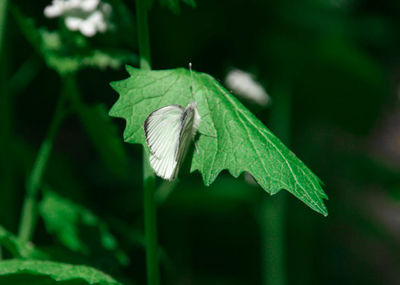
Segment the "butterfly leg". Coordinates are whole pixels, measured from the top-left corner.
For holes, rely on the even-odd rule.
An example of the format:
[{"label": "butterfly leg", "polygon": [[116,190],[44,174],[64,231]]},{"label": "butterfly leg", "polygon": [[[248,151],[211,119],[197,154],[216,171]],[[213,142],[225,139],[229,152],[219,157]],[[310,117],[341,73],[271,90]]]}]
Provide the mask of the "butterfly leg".
[{"label": "butterfly leg", "polygon": [[197,154],[199,154],[199,150],[196,142],[194,140],[194,144]]},{"label": "butterfly leg", "polygon": [[[200,134],[205,136],[213,138],[217,138],[217,136],[212,135],[202,132],[200,132]],[[209,127],[206,127],[208,132],[210,133],[209,129],[207,128]]]}]

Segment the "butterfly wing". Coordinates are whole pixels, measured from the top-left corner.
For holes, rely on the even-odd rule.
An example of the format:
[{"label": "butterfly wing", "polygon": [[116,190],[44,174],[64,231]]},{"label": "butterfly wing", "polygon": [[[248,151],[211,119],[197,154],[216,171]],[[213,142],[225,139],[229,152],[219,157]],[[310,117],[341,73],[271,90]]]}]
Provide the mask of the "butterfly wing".
[{"label": "butterfly wing", "polygon": [[158,176],[168,180],[173,180],[177,174],[180,160],[177,160],[177,154],[179,153],[181,132],[183,127],[182,123],[182,119],[185,109],[179,105],[168,105],[170,106],[163,107],[152,112],[145,121],[144,126],[146,141],[151,151],[150,158],[150,164]]},{"label": "butterfly wing", "polygon": [[177,149],[176,150],[176,159],[178,166],[180,165],[182,160],[183,160],[184,156],[193,137],[194,132],[193,131],[195,124],[195,110],[190,103],[185,109],[183,115],[182,113],[181,121],[182,127],[180,131],[179,138],[179,144]]}]

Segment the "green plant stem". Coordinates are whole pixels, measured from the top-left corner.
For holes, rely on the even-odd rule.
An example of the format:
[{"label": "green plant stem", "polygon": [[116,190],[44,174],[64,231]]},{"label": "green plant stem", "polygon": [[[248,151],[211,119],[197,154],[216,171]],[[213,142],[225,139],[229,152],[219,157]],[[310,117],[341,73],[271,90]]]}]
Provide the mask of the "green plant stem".
[{"label": "green plant stem", "polygon": [[83,102],[82,101],[78,86],[76,75],[77,74],[68,74],[70,75],[63,76],[63,80],[67,89],[68,93],[68,98],[70,103],[73,110],[77,112],[78,116],[80,116],[81,117],[83,112],[85,111],[84,108],[85,107]]},{"label": "green plant stem", "polygon": [[0,2],[0,55],[4,54],[3,53],[4,44],[6,29],[7,16],[8,0],[3,0],[1,1]]},{"label": "green plant stem", "polygon": [[[287,285],[285,253],[286,255],[285,245],[286,203],[286,195],[282,192],[268,199],[262,199],[260,220],[262,237],[264,242],[262,252],[263,276],[263,284],[266,285]],[[270,127],[281,140],[288,146],[290,139],[291,100],[290,92],[286,82],[280,82],[276,86],[273,94],[277,95],[273,99],[273,103],[270,118]]]},{"label": "green plant stem", "polygon": [[[149,163],[147,150],[143,148],[143,173],[144,207],[144,223],[145,229],[146,253],[147,285],[159,285],[159,266],[157,236],[156,209],[155,192],[155,178],[154,173]],[[146,70],[150,70],[151,68],[150,46],[146,4],[145,0],[136,0],[136,5],[138,33],[139,52],[140,60],[140,68]]]},{"label": "green plant stem", "polygon": [[148,285],[159,285],[159,268],[157,236],[156,211],[155,190],[155,180],[154,173],[149,163],[148,158],[148,154],[144,149],[143,154],[143,170],[144,204],[144,217],[145,231],[146,253],[146,261],[147,275]]},{"label": "green plant stem", "polygon": [[64,87],[58,100],[54,115],[46,136],[41,145],[26,184],[26,190],[25,199],[23,204],[21,218],[19,228],[19,238],[23,241],[28,241],[32,238],[36,222],[37,214],[37,207],[38,191],[40,188],[42,183],[43,177],[48,161],[53,145],[54,140],[64,117],[64,104],[66,92]]},{"label": "green plant stem", "polygon": [[280,195],[263,200],[261,207],[261,212],[261,233],[263,240],[262,256],[263,272],[263,284],[267,285],[271,284],[282,285],[286,284],[285,248],[285,209],[286,202],[285,196],[278,196]]},{"label": "green plant stem", "polygon": [[10,50],[10,46],[5,44],[8,36],[7,29],[9,9],[9,0],[2,0],[0,3],[0,82],[1,89],[0,94],[0,166],[0,198],[1,204],[0,219],[1,225],[10,226],[16,221],[13,221],[13,215],[10,215],[13,211],[12,203],[15,198],[14,190],[16,186],[16,165],[12,154],[13,153],[12,132],[13,101],[10,95],[10,89],[8,83],[9,78],[8,74],[10,57],[8,55],[8,51]]},{"label": "green plant stem", "polygon": [[136,0],[136,5],[138,33],[139,52],[140,62],[140,68],[146,70],[150,70],[151,68],[150,44],[149,37],[149,33],[147,15],[147,9],[145,0]]}]

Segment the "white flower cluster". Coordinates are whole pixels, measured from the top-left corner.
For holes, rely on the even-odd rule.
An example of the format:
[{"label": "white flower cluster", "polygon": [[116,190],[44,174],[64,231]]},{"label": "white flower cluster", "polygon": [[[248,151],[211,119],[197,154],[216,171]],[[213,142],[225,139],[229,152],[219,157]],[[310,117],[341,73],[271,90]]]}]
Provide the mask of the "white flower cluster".
[{"label": "white flower cluster", "polygon": [[232,69],[227,75],[225,79],[225,83],[228,88],[232,90],[234,94],[254,102],[262,106],[268,105],[270,98],[267,93],[263,87],[260,83],[256,81],[253,75],[247,72],[243,71],[239,69]]},{"label": "white flower cluster", "polygon": [[52,4],[44,8],[44,15],[49,18],[62,17],[64,18],[65,24],[68,29],[74,31],[80,31],[85,37],[92,37],[98,32],[105,32],[110,26],[109,18],[113,9],[110,4],[102,2],[99,0],[52,0]]}]

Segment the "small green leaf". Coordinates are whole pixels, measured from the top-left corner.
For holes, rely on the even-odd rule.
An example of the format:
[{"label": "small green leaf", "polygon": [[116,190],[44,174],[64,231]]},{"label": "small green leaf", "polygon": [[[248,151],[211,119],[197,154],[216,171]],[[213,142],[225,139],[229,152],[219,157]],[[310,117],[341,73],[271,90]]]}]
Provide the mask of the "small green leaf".
[{"label": "small green leaf", "polygon": [[81,69],[90,67],[92,68],[107,69],[105,68],[117,69],[121,67],[128,62],[137,62],[137,56],[126,52],[117,50],[109,49],[95,49],[88,52],[72,55],[61,54],[57,51],[46,51],[44,58],[49,67],[53,68],[61,74],[68,74],[73,73]]},{"label": "small green leaf", "polygon": [[0,227],[0,245],[9,251],[14,258],[29,259],[43,259],[47,257],[45,253],[42,252],[35,248],[33,244],[28,242],[26,243],[18,239],[18,238],[1,226]]},{"label": "small green leaf", "polygon": [[45,261],[29,260],[25,261],[21,260],[9,260],[0,262],[0,284],[26,285],[27,284],[57,284],[62,282],[62,284],[78,284],[101,285],[116,285],[121,284],[108,275],[90,267],[78,265],[74,265]]},{"label": "small green leaf", "polygon": [[196,6],[196,2],[193,0],[182,0],[182,1],[193,8],[197,7]]},{"label": "small green leaf", "polygon": [[303,163],[248,110],[213,78],[206,74],[193,72],[193,96],[190,90],[192,82],[190,72],[185,69],[179,69],[160,71],[147,71],[135,69],[128,66],[127,70],[132,77],[112,84],[112,86],[121,96],[109,112],[111,116],[123,118],[127,121],[124,137],[125,141],[131,143],[139,143],[146,146],[143,128],[144,119],[155,109],[172,104],[179,104],[183,106],[196,100],[202,121],[199,130],[201,134],[197,142],[198,152],[194,151],[191,170],[199,170],[206,185],[210,185],[222,170],[227,169],[234,177],[238,177],[243,171],[249,172],[256,180],[261,187],[271,194],[275,194],[282,189],[286,189],[317,212],[327,216],[327,211],[323,202],[327,197],[323,191],[318,177],[309,170]]},{"label": "small green leaf", "polygon": [[[159,0],[161,5],[168,7],[173,13],[178,14],[180,13],[180,0],[163,0]],[[197,7],[196,6],[196,4],[194,0],[181,0],[181,1],[190,6],[193,8]]]},{"label": "small green leaf", "polygon": [[99,255],[103,252],[110,254],[111,252],[118,259],[120,263],[124,265],[128,262],[128,257],[119,249],[117,241],[109,231],[107,225],[90,211],[83,207],[57,195],[56,193],[46,190],[42,201],[39,207],[40,212],[48,232],[55,235],[62,244],[71,250],[92,256]]}]

